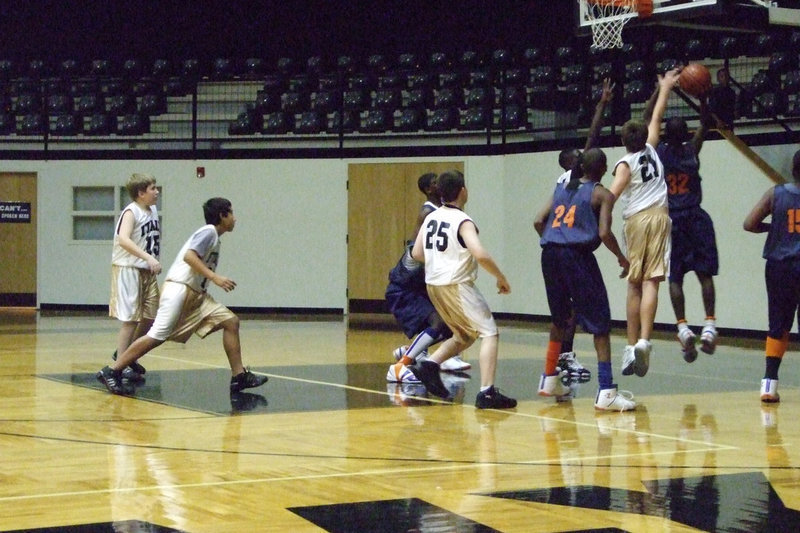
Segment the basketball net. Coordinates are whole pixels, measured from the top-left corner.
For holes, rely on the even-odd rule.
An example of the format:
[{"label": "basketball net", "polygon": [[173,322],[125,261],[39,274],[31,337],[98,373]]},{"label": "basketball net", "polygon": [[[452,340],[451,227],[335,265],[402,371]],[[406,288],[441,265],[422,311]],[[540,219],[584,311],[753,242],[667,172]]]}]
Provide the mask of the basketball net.
[{"label": "basketball net", "polygon": [[651,16],[652,12],[652,1],[630,0],[578,0],[585,18],[591,26],[593,41],[592,47],[603,49],[618,48],[623,47],[622,30],[626,23],[632,18],[632,14],[637,14],[641,17]]}]

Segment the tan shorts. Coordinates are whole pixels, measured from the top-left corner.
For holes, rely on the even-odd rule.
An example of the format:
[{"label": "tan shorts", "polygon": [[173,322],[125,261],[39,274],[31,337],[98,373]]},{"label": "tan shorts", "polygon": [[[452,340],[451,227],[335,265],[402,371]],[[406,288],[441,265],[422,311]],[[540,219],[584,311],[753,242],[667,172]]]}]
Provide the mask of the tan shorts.
[{"label": "tan shorts", "polygon": [[627,257],[630,263],[630,270],[627,278],[629,282],[640,283],[646,280],[656,279],[662,282],[669,274],[669,270],[671,247],[671,221],[667,207],[652,207],[635,214],[624,221],[624,233],[627,250]]},{"label": "tan shorts", "polygon": [[149,270],[131,267],[112,265],[111,274],[111,284],[109,308],[109,316],[124,322],[139,322],[143,320],[151,320],[155,318],[159,303],[159,289],[156,275]]},{"label": "tan shorts", "polygon": [[227,308],[217,302],[207,293],[195,291],[186,285],[181,283],[166,281],[162,288],[162,293],[157,315],[153,325],[146,335],[154,339],[162,341],[168,340],[181,343],[186,343],[193,333],[203,338],[217,329],[224,322],[237,316]]},{"label": "tan shorts", "polygon": [[494,318],[484,297],[473,283],[462,283],[453,285],[438,286],[428,285],[427,288],[429,296],[436,310],[453,333],[454,338],[463,343],[471,343],[480,337],[487,337],[497,335],[498,331]]}]

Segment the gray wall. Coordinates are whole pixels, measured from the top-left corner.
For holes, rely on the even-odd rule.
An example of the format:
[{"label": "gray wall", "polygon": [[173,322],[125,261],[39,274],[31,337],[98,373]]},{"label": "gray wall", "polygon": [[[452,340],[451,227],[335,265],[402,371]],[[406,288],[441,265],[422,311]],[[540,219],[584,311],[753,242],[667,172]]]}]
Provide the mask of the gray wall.
[{"label": "gray wall", "polygon": [[[40,304],[107,304],[109,285],[110,242],[71,242],[71,187],[79,185],[122,185],[132,171],[154,173],[163,189],[162,261],[167,268],[187,236],[203,223],[201,204],[211,195],[231,198],[238,221],[234,232],[224,236],[219,272],[237,280],[238,289],[226,295],[214,287],[214,296],[229,306],[264,307],[346,308],[347,163],[364,163],[372,160],[315,159],[311,160],[246,160],[2,161],[0,171],[33,171],[38,173],[38,298]],[[496,312],[548,315],[539,261],[540,249],[532,224],[533,216],[550,193],[559,171],[556,151],[517,155],[465,158],[465,168],[470,197],[467,209],[481,230],[481,238],[505,272],[512,286],[511,295],[497,296],[492,278],[483,271],[478,282]],[[771,183],[742,155],[725,141],[708,141],[701,152],[705,207],[715,221],[721,264],[720,275],[716,278],[718,326],[759,330],[766,329],[766,303],[761,252],[765,236],[745,233],[740,226],[745,215]],[[619,279],[615,258],[601,246],[597,253],[607,284],[614,319],[625,319],[625,282]],[[690,274],[685,283],[689,323],[700,324],[704,316],[697,280]],[[776,146],[757,149],[766,160],[788,177],[790,159],[797,146]],[[657,323],[675,323],[666,286],[662,284]],[[606,149],[610,169],[623,152],[621,148]],[[614,229],[621,240],[621,217],[616,209]],[[206,178],[196,178],[195,167],[206,167]]]}]

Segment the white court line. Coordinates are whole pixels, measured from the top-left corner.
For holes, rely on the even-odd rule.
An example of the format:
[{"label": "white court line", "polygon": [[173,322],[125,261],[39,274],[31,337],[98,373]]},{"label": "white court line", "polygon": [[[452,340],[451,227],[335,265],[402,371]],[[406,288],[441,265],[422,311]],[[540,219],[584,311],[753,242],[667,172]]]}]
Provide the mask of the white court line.
[{"label": "white court line", "polygon": [[[662,440],[678,442],[709,447],[706,451],[722,451],[736,450],[740,448],[735,446],[711,443],[689,439],[621,428],[613,428],[615,431]],[[345,384],[320,381],[261,372],[256,372],[267,376],[299,382],[329,386],[356,391],[391,396],[387,392],[351,386]],[[583,426],[595,429],[597,425],[587,422],[571,421],[525,413],[514,412],[510,412],[512,415],[571,424],[578,426]],[[220,365],[205,363],[164,356],[157,356],[158,358],[175,362],[188,363],[220,369],[228,368]],[[437,399],[425,398],[424,400],[433,403],[452,405],[452,402]],[[617,415],[610,412],[602,415],[612,417]],[[499,411],[504,413],[508,411]]]},{"label": "white court line", "polygon": [[[273,483],[368,476],[407,475],[441,471],[465,470],[489,467],[499,468],[506,467],[519,468],[521,464],[530,466],[552,463],[553,459],[545,459],[536,461],[507,463],[499,462],[489,462],[470,464],[447,465],[416,468],[399,468],[379,469],[355,472],[320,474],[299,476],[256,478],[241,480],[159,485],[153,485],[138,487],[116,488],[24,495],[0,497],[0,502],[8,502],[26,500],[94,495],[132,493],[181,489],[219,487],[249,484]],[[676,452],[660,452],[656,453],[605,455],[578,457],[565,462],[569,462],[632,457],[640,455],[661,455]],[[693,453],[706,452],[711,450],[691,450],[682,453]],[[597,465],[596,468],[609,468],[605,465]],[[707,467],[686,466],[687,469]]]}]

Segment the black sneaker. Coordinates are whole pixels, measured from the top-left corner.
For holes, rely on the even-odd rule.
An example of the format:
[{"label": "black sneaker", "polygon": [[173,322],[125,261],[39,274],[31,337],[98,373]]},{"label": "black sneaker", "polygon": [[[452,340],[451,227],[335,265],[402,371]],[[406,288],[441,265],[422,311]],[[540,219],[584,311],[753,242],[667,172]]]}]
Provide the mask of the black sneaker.
[{"label": "black sneaker", "polygon": [[122,376],[120,372],[116,372],[108,366],[103,367],[96,375],[97,380],[103,384],[111,393],[120,395],[125,393],[122,382]]},{"label": "black sneaker", "polygon": [[132,365],[123,369],[121,374],[123,381],[127,381],[131,383],[145,383],[145,376],[135,370]]},{"label": "black sneaker", "polygon": [[440,365],[431,360],[422,360],[408,367],[411,372],[420,380],[430,394],[443,398],[449,398],[449,392],[442,381],[440,374]]},{"label": "black sneaker", "polygon": [[518,405],[516,400],[505,396],[498,391],[493,385],[488,390],[478,393],[475,404],[476,408],[481,409],[507,409],[514,408]]},{"label": "black sneaker", "polygon": [[254,374],[247,369],[245,371],[231,378],[230,387],[230,393],[238,393],[244,389],[257,387],[262,385],[268,381],[268,377]]},{"label": "black sneaker", "polygon": [[[144,375],[146,373],[146,369],[142,365],[135,361],[128,365],[132,370],[138,374]],[[116,349],[112,355],[112,361],[116,361],[118,356],[118,352]]]}]

